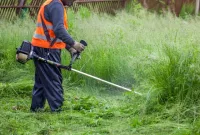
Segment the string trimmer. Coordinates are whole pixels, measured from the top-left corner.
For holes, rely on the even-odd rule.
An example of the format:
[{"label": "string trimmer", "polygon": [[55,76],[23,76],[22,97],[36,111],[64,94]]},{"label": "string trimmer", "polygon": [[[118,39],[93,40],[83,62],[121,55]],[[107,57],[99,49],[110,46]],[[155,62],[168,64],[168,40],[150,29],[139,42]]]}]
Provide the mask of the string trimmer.
[{"label": "string trimmer", "polygon": [[[30,42],[26,41],[23,41],[21,46],[18,48],[17,49],[16,55],[17,61],[23,64],[24,64],[29,60],[34,58],[46,63],[56,66],[62,69],[65,69],[69,71],[73,71],[75,72],[83,75],[94,79],[105,83],[116,87],[127,91],[132,91],[132,90],[118,85],[107,81],[102,79],[88,74],[77,70],[72,68],[72,63],[73,65],[74,61],[80,57],[80,53],[74,54],[71,59],[70,64],[66,66],[56,62],[43,58],[39,56],[33,51],[33,47]],[[81,40],[80,43],[81,43],[85,46],[87,46],[87,43],[83,40]],[[134,91],[135,94],[142,95],[141,93]]]}]

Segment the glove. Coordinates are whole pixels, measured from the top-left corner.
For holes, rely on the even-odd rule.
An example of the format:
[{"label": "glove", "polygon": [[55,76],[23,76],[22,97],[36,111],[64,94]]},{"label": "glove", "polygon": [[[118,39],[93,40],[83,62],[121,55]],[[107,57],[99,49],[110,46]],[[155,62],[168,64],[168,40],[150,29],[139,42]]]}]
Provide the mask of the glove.
[{"label": "glove", "polygon": [[72,49],[73,47],[76,51],[80,53],[84,50],[85,46],[84,45],[80,43],[75,41],[76,42],[72,45]]},{"label": "glove", "polygon": [[75,49],[71,47],[72,48],[66,49],[70,52],[71,58],[75,55],[74,54],[78,53],[77,52],[77,50],[75,50]]}]

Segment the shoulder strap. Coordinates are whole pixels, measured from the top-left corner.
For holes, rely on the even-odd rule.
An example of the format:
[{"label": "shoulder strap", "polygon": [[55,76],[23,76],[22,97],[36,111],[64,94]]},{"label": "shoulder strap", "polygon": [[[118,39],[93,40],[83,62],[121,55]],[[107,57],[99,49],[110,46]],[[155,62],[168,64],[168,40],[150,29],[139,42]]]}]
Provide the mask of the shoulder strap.
[{"label": "shoulder strap", "polygon": [[52,47],[56,41],[57,39],[58,38],[54,38],[53,41],[51,39],[46,25],[45,24],[43,19],[41,15],[40,16],[41,20],[43,29],[44,31],[44,33],[48,42],[50,43],[50,47]]}]

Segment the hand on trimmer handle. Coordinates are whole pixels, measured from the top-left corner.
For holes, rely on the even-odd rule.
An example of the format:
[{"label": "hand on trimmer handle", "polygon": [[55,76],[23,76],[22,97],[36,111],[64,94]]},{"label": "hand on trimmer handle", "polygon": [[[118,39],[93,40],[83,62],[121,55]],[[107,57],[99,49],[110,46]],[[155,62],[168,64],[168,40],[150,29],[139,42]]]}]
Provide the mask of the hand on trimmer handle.
[{"label": "hand on trimmer handle", "polygon": [[[84,49],[82,51],[79,51],[77,50],[77,53],[74,53],[70,62],[70,65],[69,66],[72,66],[73,63],[76,59],[80,59],[80,54]],[[85,46],[87,46],[87,44],[86,41],[82,40],[80,41],[80,43],[77,42],[72,46],[75,49],[73,46],[75,46],[77,44],[77,46],[76,47],[80,45],[80,46],[82,46],[82,48],[85,48]],[[78,44],[80,44],[78,45]]]},{"label": "hand on trimmer handle", "polygon": [[[82,39],[80,42],[75,41],[74,44],[71,47],[76,50],[77,52],[81,53],[82,51],[84,51],[85,48],[85,45],[83,44],[82,43],[86,43],[86,42],[84,42]],[[81,43],[81,42],[83,42]]]},{"label": "hand on trimmer handle", "polygon": [[[82,40],[80,42],[83,46],[84,44],[84,49],[87,45],[86,41]],[[80,59],[81,58],[80,53],[81,52],[77,52],[77,56],[76,59]]]}]

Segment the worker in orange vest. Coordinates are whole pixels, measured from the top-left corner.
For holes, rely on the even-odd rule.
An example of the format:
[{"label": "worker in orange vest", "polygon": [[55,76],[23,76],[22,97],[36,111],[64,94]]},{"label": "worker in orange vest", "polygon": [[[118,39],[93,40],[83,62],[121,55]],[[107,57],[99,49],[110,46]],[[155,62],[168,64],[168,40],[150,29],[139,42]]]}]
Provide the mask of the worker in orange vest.
[{"label": "worker in orange vest", "polygon": [[[47,59],[60,63],[61,61],[61,49],[66,48],[70,53],[72,57],[76,52],[81,53],[84,49],[84,45],[78,42],[74,41],[67,31],[68,27],[67,18],[67,14],[64,6],[72,6],[74,0],[46,0],[40,8],[37,19],[37,26],[31,42],[34,47],[34,52],[38,55]],[[61,111],[61,108],[64,100],[63,96],[62,77],[60,68],[42,62],[34,59],[35,71],[35,83],[33,88],[32,97],[32,102],[30,110],[34,112],[44,109],[45,101],[47,100],[52,112],[57,112]]]}]

